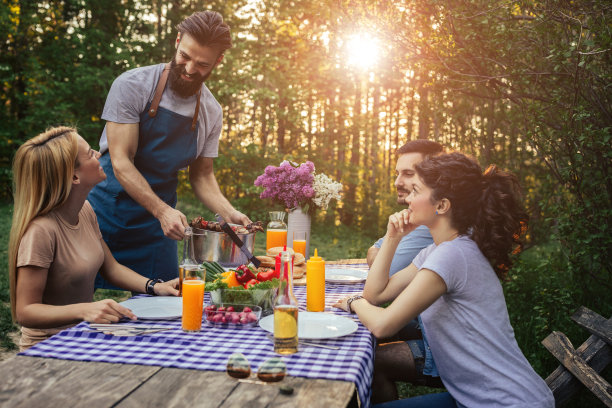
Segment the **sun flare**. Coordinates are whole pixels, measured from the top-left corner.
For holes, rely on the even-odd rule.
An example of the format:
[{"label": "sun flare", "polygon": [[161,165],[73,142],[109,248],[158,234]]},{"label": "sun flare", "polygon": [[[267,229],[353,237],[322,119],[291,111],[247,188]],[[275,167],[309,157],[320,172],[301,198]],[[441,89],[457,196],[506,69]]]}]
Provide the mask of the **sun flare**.
[{"label": "sun flare", "polygon": [[360,33],[352,36],[345,42],[345,50],[347,57],[346,61],[348,65],[365,70],[372,68],[377,63],[379,54],[379,48],[380,48],[378,39],[366,33]]}]

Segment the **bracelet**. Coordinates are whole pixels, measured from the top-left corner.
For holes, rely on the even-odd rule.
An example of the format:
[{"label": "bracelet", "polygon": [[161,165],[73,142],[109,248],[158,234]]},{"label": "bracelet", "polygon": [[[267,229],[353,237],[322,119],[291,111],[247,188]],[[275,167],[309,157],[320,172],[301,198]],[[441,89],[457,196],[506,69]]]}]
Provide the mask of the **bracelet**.
[{"label": "bracelet", "polygon": [[363,299],[363,296],[361,295],[354,295],[347,300],[347,308],[349,313],[354,313],[351,306],[353,302],[359,299]]},{"label": "bracelet", "polygon": [[148,289],[150,282],[152,282],[153,279],[148,279],[145,284],[145,289],[143,293],[148,293]]},{"label": "bracelet", "polygon": [[154,286],[155,284],[163,282],[163,280],[159,279],[150,279],[147,281],[146,288],[146,293],[152,296],[156,296],[155,292],[154,291]]}]

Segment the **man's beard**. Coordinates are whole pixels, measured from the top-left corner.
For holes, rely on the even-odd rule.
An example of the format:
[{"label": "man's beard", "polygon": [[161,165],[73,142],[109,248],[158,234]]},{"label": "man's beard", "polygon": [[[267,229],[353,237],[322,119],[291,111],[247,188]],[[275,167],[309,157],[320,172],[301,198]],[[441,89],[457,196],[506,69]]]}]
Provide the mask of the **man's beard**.
[{"label": "man's beard", "polygon": [[[406,205],[405,199],[409,194],[409,192],[403,189],[400,189],[396,188],[397,194],[398,192],[397,203],[401,205]],[[399,194],[400,193],[404,193],[404,195],[400,197]]]},{"label": "man's beard", "polygon": [[212,70],[204,76],[197,73],[191,74],[192,81],[186,81],[180,77],[183,75],[187,75],[184,65],[178,65],[174,56],[171,62],[171,67],[169,75],[169,84],[171,89],[178,95],[183,98],[187,98],[196,94],[200,89],[203,83],[211,74]]}]

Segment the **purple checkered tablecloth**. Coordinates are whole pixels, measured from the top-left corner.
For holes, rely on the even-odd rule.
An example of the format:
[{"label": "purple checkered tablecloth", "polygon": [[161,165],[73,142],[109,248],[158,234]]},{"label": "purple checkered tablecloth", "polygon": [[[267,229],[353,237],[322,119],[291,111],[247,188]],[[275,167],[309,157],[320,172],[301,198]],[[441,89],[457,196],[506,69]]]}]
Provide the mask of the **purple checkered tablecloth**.
[{"label": "purple checkered tablecloth", "polygon": [[[113,336],[90,330],[89,324],[85,322],[63,331],[25,351],[22,355],[73,360],[147,365],[216,371],[225,371],[227,360],[232,353],[239,352],[245,355],[254,371],[268,358],[275,356],[272,342],[267,336],[267,332],[258,326],[247,328],[228,328],[212,327],[204,322],[201,333],[186,333],[182,331],[180,319],[172,320],[141,321],[129,323],[170,327],[171,330],[140,336]],[[373,365],[375,340],[370,332],[359,322],[355,333],[339,338],[320,340],[308,340],[308,342],[341,347],[338,351],[300,344],[298,353],[282,357],[287,366],[289,376],[347,381],[355,383],[361,406],[369,408]],[[330,307],[335,301],[345,296],[362,292],[363,284],[343,285],[326,283],[326,311],[350,317],[346,312]],[[306,304],[306,287],[295,287],[294,292],[301,306]],[[366,264],[347,266],[367,270]],[[205,299],[208,304],[208,292]]]}]

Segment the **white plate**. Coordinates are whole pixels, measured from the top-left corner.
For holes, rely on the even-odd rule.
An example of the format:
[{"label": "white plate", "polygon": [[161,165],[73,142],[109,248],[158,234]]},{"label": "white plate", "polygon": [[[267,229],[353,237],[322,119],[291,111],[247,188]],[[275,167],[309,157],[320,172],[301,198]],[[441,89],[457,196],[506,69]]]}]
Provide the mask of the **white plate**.
[{"label": "white plate", "polygon": [[326,282],[346,284],[357,283],[365,282],[369,271],[353,268],[329,266],[326,266],[325,274]]},{"label": "white plate", "polygon": [[[298,338],[303,339],[324,339],[344,336],[352,333],[356,331],[358,327],[356,322],[347,318],[341,316],[328,313],[316,312],[305,312],[300,311],[298,315]],[[274,314],[262,318],[259,322],[260,327],[273,334],[274,330]]]},{"label": "white plate", "polygon": [[146,297],[126,300],[120,304],[130,309],[139,319],[152,320],[174,319],[182,317],[182,297],[168,296],[155,296],[153,297]]}]

